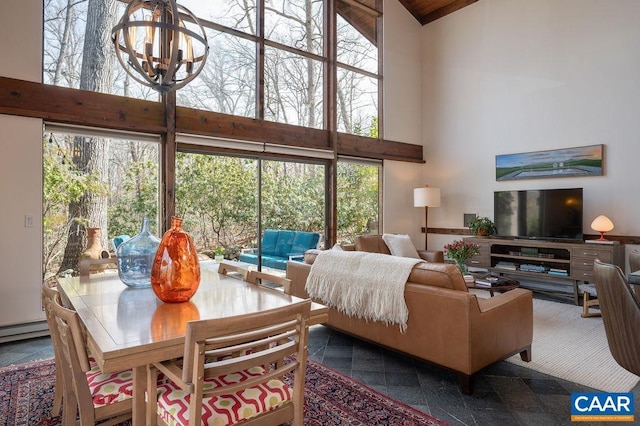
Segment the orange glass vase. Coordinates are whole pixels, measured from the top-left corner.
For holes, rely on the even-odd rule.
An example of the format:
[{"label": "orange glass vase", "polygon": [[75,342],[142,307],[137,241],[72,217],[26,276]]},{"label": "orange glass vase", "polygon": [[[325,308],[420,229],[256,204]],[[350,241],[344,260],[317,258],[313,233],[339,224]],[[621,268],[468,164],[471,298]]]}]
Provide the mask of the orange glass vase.
[{"label": "orange glass vase", "polygon": [[196,292],[200,282],[200,266],[193,239],[181,229],[182,221],[181,217],[173,216],[170,229],[163,235],[154,259],[151,272],[151,285],[154,292],[161,301],[171,303],[187,302]]}]

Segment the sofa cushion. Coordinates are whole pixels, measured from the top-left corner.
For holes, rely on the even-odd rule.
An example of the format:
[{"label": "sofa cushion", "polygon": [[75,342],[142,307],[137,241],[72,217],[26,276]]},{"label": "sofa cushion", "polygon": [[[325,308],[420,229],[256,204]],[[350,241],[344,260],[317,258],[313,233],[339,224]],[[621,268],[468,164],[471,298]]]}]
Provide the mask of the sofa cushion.
[{"label": "sofa cushion", "polygon": [[416,283],[425,284],[432,286],[468,292],[468,288],[458,267],[454,264],[438,263],[428,263],[424,262],[415,266],[411,272],[407,281]]},{"label": "sofa cushion", "polygon": [[304,232],[296,231],[291,246],[290,251],[287,255],[298,255],[302,254],[307,250],[311,248],[316,248],[318,244],[319,240],[319,234],[311,232]]},{"label": "sofa cushion", "polygon": [[420,258],[417,251],[410,238],[409,235],[383,234],[382,239],[386,244],[389,249],[390,253],[394,256],[416,258]]},{"label": "sofa cushion", "polygon": [[383,240],[381,235],[360,235],[355,238],[355,247],[356,251],[362,251],[376,253],[391,254],[388,247]]},{"label": "sofa cushion", "polygon": [[295,233],[294,231],[286,230],[279,230],[278,233],[278,239],[275,252],[271,253],[267,253],[263,250],[263,254],[274,254],[272,255],[288,258],[292,245],[294,239]]},{"label": "sofa cushion", "polygon": [[263,232],[264,233],[262,241],[262,253],[265,254],[272,255],[276,253],[276,250],[280,231],[268,229]]}]

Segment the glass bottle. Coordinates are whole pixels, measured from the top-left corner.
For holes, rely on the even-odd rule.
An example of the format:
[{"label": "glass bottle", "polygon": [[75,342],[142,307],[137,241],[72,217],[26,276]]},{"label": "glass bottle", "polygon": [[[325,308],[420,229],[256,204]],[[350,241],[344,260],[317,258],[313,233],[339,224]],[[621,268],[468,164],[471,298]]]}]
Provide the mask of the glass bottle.
[{"label": "glass bottle", "polygon": [[116,252],[119,278],[126,284],[131,287],[138,288],[150,287],[151,283],[150,279],[153,260],[161,240],[149,232],[149,218],[144,216],[140,233],[134,237],[120,244]]},{"label": "glass bottle", "polygon": [[172,216],[171,227],[163,236],[154,259],[151,274],[151,285],[158,298],[165,302],[173,303],[184,302],[190,299],[197,290],[200,282],[200,266],[193,239],[181,229],[182,221],[180,217]]}]

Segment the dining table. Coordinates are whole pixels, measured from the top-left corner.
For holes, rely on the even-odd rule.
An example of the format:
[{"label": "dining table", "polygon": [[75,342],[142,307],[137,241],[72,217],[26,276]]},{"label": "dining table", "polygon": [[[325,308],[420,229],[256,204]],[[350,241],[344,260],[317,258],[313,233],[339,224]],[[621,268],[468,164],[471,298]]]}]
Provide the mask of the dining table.
[{"label": "dining table", "polygon": [[[76,310],[85,329],[88,349],[103,372],[114,372],[133,369],[133,406],[132,419],[134,425],[146,424],[146,413],[145,400],[147,364],[183,357],[184,352],[185,328],[188,321],[236,316],[283,307],[301,300],[278,289],[248,283],[234,276],[224,275],[217,272],[218,263],[204,260],[201,264],[201,279],[197,292],[189,301],[180,303],[164,303],[155,294],[152,288],[130,288],[121,281],[116,270],[58,278],[58,287],[64,302]],[[313,302],[308,325],[320,324],[328,320],[328,306]]]}]

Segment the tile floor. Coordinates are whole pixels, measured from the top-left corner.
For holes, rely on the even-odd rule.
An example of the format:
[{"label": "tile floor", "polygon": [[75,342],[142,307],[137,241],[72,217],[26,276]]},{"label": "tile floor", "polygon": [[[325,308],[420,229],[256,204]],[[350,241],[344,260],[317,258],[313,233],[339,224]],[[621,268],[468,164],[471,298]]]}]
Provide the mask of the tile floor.
[{"label": "tile floor", "polygon": [[[525,425],[570,425],[570,393],[576,391],[594,391],[580,385],[565,381],[505,362],[500,362],[479,373],[475,380],[474,393],[470,396],[462,394],[459,389],[456,375],[447,371],[375,346],[322,326],[315,326],[310,329],[309,356],[336,370],[343,372],[381,392],[427,413],[452,425],[494,426]],[[0,367],[8,365],[53,357],[51,342],[47,336],[28,340],[0,344]],[[634,389],[635,406],[640,408],[640,385]]]}]

